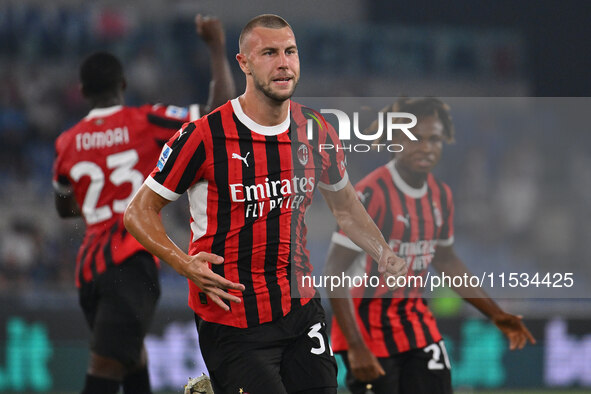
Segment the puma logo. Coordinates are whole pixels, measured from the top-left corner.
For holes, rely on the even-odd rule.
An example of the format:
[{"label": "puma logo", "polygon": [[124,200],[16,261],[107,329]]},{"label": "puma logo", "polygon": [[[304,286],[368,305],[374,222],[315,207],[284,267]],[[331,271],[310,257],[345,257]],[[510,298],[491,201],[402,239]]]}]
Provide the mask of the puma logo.
[{"label": "puma logo", "polygon": [[409,227],[410,226],[409,215],[401,216],[403,215],[398,214],[396,218],[396,220],[401,222],[404,223],[405,227]]},{"label": "puma logo", "polygon": [[240,155],[236,153],[232,153],[232,158],[234,159],[238,159],[242,160],[247,167],[249,167],[247,160],[248,155],[249,157],[250,152],[247,152],[246,156],[242,157]]}]

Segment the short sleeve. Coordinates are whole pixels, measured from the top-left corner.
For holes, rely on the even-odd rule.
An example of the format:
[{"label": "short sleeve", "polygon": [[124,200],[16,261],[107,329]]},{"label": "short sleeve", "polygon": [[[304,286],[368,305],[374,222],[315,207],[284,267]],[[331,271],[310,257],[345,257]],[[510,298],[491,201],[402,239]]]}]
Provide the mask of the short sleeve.
[{"label": "short sleeve", "polygon": [[[148,113],[152,121],[158,122],[158,120],[162,121],[179,122],[183,124],[187,122],[195,121],[201,117],[201,108],[199,104],[192,104],[187,107],[182,107],[171,105],[156,104],[149,107]],[[177,129],[180,127],[175,127],[173,128]]]},{"label": "short sleeve", "polygon": [[335,130],[332,125],[323,119],[326,130],[324,141],[320,143],[319,148],[321,151],[322,156],[323,170],[318,185],[320,188],[331,191],[338,191],[345,187],[349,181],[346,169],[346,158],[342,144]]},{"label": "short sleeve", "polygon": [[[379,193],[375,193],[376,191],[373,186],[362,181],[358,184],[355,187],[358,198],[374,222],[379,222],[381,213],[385,210],[380,208],[383,206],[383,199]],[[359,246],[349,239],[341,229],[337,229],[332,236],[332,242],[339,245],[359,252],[363,251]]]},{"label": "short sleeve", "polygon": [[193,123],[186,124],[164,145],[155,168],[145,182],[147,186],[167,200],[173,201],[179,198],[186,190],[197,182],[203,176],[203,165],[206,159],[205,142],[203,138],[204,134],[194,121]]},{"label": "short sleeve", "polygon": [[52,184],[54,189],[56,193],[63,195],[71,195],[73,191],[71,184],[69,180],[68,175],[64,167],[64,155],[62,150],[63,138],[58,138],[55,143],[55,157],[53,165],[52,174]]},{"label": "short sleeve", "polygon": [[442,216],[443,222],[439,237],[437,244],[440,246],[451,246],[454,241],[454,228],[453,223],[454,211],[454,207],[453,198],[451,190],[448,185],[444,184],[441,191],[442,210],[441,214]]}]

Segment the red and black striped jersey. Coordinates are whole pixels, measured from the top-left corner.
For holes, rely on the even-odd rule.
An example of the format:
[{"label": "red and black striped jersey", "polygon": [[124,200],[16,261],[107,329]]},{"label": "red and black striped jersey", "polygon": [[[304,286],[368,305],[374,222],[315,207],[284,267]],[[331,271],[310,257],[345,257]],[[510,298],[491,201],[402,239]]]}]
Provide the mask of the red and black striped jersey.
[{"label": "red and black striped jersey", "polygon": [[199,105],[193,105],[187,108],[156,104],[137,107],[117,106],[93,109],[84,119],[60,135],[55,143],[56,155],[53,170],[53,184],[56,192],[66,195],[72,193],[79,206],[86,224],[85,236],[77,257],[76,283],[79,288],[82,282],[89,282],[111,266],[119,264],[136,252],[146,250],[124,229],[123,214],[128,203],[151,171],[165,142],[186,122],[199,117]]},{"label": "red and black striped jersey", "polygon": [[[418,189],[412,187],[405,182],[396,170],[395,160],[375,170],[356,185],[358,196],[396,254],[406,260],[408,268],[407,276],[426,276],[431,261],[438,245],[448,246],[453,244],[453,217],[454,207],[450,188],[430,174],[422,188]],[[351,289],[358,325],[366,343],[377,357],[388,357],[394,354],[417,348],[422,348],[441,339],[435,320],[424,299],[420,287],[400,288],[391,293],[377,270],[377,263],[367,256],[362,256],[360,273],[380,277],[380,286],[355,287]],[[347,342],[334,318],[332,328],[332,344],[335,351],[347,350]],[[332,237],[334,243],[362,252],[359,248],[341,232],[335,232]]]},{"label": "red and black striped jersey", "polygon": [[[290,111],[285,121],[278,125],[267,127],[258,124],[244,114],[237,98],[197,121],[188,124],[167,143],[162,152],[158,164],[146,182],[150,188],[168,200],[174,200],[187,190],[190,204],[191,220],[191,238],[189,254],[194,255],[201,251],[213,253],[224,257],[224,264],[211,266],[214,272],[234,282],[245,284],[245,292],[229,291],[243,300],[241,304],[231,303],[231,312],[226,312],[208,299],[193,282],[189,281],[189,305],[203,320],[242,328],[254,326],[280,318],[292,310],[305,304],[316,294],[315,289],[303,286],[302,277],[312,271],[306,246],[305,211],[311,202],[316,186],[337,192],[348,183],[344,154],[335,130],[325,122],[319,122],[309,141],[307,133],[308,119],[318,118],[319,114],[294,102],[290,102]],[[322,150],[321,144],[331,145],[338,149]]]}]

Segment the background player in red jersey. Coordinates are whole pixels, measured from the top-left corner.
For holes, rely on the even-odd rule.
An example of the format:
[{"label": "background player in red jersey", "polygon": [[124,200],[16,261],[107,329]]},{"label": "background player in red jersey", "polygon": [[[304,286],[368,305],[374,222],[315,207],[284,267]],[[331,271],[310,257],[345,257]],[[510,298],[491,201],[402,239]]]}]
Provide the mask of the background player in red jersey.
[{"label": "background player in red jersey", "polygon": [[152,318],[160,291],[156,261],[123,227],[123,213],[129,201],[151,170],[164,144],[184,122],[197,119],[234,95],[234,85],[225,53],[225,35],[220,21],[215,18],[202,18],[199,14],[196,18],[197,31],[207,44],[211,55],[212,78],[208,103],[203,109],[194,104],[187,108],[159,105],[146,105],[139,107],[124,106],[124,90],[126,85],[121,64],[113,55],[103,52],[96,53],[85,59],[80,69],[81,89],[84,96],[90,102],[92,109],[86,117],[73,127],[59,136],[56,142],[57,155],[54,165],[54,184],[56,192],[56,208],[61,217],[83,216],[87,226],[84,240],[78,254],[76,272],[76,284],[79,289],[80,302],[92,332],[91,355],[83,393],[117,393],[121,384],[125,393],[151,393],[143,340]]},{"label": "background player in red jersey", "polygon": [[[312,273],[306,246],[304,217],[316,187],[320,188],[338,223],[351,238],[379,262],[379,271],[394,277],[405,273],[405,265],[391,250],[359,201],[347,176],[343,150],[320,151],[319,144],[328,142],[340,147],[337,132],[326,124],[317,130],[312,141],[306,137],[307,115],[320,115],[290,100],[299,79],[299,59],[294,33],[286,21],[276,15],[261,15],[248,22],[240,35],[240,52],[236,57],[246,77],[246,90],[244,94],[197,121],[188,124],[168,142],[157,166],[131,202],[125,213],[125,227],[148,249],[189,279],[189,304],[196,314],[201,349],[216,392],[281,393],[336,393],[336,365],[327,340],[324,312],[314,289],[303,286],[302,276]],[[158,213],[169,202],[178,198],[184,191],[188,192],[191,209],[191,244],[187,255],[168,238]]]},{"label": "background player in red jersey", "polygon": [[[403,98],[382,111],[414,113],[418,121],[412,132],[419,140],[414,142],[399,133],[393,142],[403,145],[403,150],[395,154],[395,159],[372,172],[356,185],[359,197],[396,253],[407,261],[409,275],[425,275],[430,265],[449,276],[462,276],[469,271],[453,250],[453,204],[451,190],[430,173],[441,158],[443,142],[453,142],[454,130],[448,106],[436,98],[412,99]],[[333,348],[344,353],[344,359],[348,369],[347,384],[352,393],[366,393],[367,382],[371,382],[375,394],[412,393],[452,393],[450,368],[445,347],[435,321],[418,288],[398,288],[391,295],[386,288],[359,288],[351,289],[352,300],[347,289],[338,289],[332,294],[331,303],[337,324],[333,324],[332,334]],[[536,342],[519,317],[506,313],[479,288],[455,288],[456,292],[481,311],[508,337],[511,349],[523,348],[527,341]],[[336,275],[349,269],[362,251],[340,231],[334,234],[325,269],[327,274]],[[370,256],[363,260],[363,271],[369,275],[376,275]]]}]

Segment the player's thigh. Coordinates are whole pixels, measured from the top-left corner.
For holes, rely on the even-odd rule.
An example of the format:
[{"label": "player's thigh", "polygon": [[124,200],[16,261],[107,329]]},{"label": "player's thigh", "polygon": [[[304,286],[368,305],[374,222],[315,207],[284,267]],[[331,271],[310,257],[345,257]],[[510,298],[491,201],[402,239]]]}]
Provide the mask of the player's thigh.
[{"label": "player's thigh", "polygon": [[94,280],[87,283],[82,283],[78,291],[79,300],[79,304],[84,314],[85,319],[89,328],[93,330],[95,318],[96,318],[97,310],[99,305],[100,295],[97,282]]},{"label": "player's thigh", "polygon": [[134,256],[119,266],[110,268],[100,279],[100,294],[93,325],[93,335],[91,347],[96,354],[106,357],[114,358],[130,368],[142,363],[142,355],[143,341],[153,317],[160,292],[157,270],[150,255],[143,253]]},{"label": "player's thigh", "polygon": [[199,335],[199,341],[202,354],[211,378],[213,388],[216,393],[237,393],[242,392],[252,394],[260,394],[270,393],[287,394],[280,375],[281,360],[284,350],[284,346],[276,342],[253,341],[249,330],[232,327],[206,322],[196,317]]},{"label": "player's thigh", "polygon": [[242,392],[252,394],[264,394],[269,393],[288,394],[280,377],[280,369],[281,349],[276,348],[274,349],[257,349],[246,352],[242,352],[238,351],[238,354],[230,355],[226,361],[210,372],[215,393],[229,393],[233,394]]},{"label": "player's thigh", "polygon": [[283,357],[281,368],[281,373],[285,386],[289,393],[336,393],[336,375],[337,371],[336,362],[329,344],[323,313],[312,319],[307,330],[288,346]]},{"label": "player's thigh", "polygon": [[451,376],[449,360],[443,340],[438,343],[432,344],[422,349],[413,350],[408,353],[402,366],[401,373],[401,394],[448,394],[453,393],[451,382]]},{"label": "player's thigh", "polygon": [[366,394],[368,391],[377,394],[399,394],[400,376],[401,364],[400,357],[396,356],[391,358],[377,358],[386,373],[387,374],[372,381],[366,382],[361,381],[355,378],[351,371],[347,356],[347,352],[342,353],[343,360],[347,370],[346,379],[347,388],[351,391],[351,394]]}]

